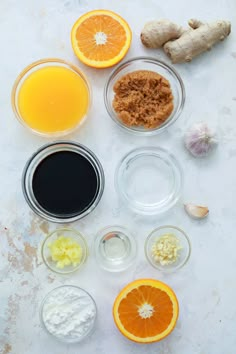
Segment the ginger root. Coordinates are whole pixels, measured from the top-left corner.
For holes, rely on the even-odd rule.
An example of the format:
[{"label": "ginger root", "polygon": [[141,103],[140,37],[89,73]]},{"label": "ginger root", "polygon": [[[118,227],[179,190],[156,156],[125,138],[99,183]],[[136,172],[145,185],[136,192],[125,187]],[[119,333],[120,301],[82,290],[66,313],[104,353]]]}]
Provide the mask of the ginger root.
[{"label": "ginger root", "polygon": [[172,42],[167,42],[164,46],[164,50],[171,59],[172,63],[189,62],[195,57],[200,54],[208,50],[211,50],[212,46],[218,42],[224,40],[230,33],[231,27],[230,22],[226,21],[216,21],[212,23],[208,23],[204,24],[197,20],[193,19],[189,21],[189,25],[191,28],[183,33],[180,38]]},{"label": "ginger root", "polygon": [[164,19],[157,21],[151,21],[145,24],[145,25],[141,33],[141,40],[144,45],[149,48],[158,48],[162,47],[165,43],[171,40],[176,39],[180,37],[184,30],[181,27],[174,23],[168,20]]},{"label": "ginger root", "polygon": [[155,48],[161,47],[164,43],[164,51],[169,56],[173,63],[189,62],[198,55],[206,51],[211,49],[213,45],[220,41],[222,41],[230,34],[231,28],[230,22],[221,20],[210,23],[203,23],[193,18],[189,23],[190,28],[185,30],[171,22],[167,20],[153,21],[146,24],[141,34],[141,39],[144,45],[148,47]]}]

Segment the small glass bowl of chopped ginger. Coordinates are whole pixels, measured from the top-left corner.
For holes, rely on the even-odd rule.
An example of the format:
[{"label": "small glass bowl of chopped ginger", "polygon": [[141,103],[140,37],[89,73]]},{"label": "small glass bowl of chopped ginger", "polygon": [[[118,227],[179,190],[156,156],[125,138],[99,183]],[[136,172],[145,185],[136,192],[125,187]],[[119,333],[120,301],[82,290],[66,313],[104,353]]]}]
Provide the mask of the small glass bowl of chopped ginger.
[{"label": "small glass bowl of chopped ginger", "polygon": [[152,231],[147,238],[145,244],[145,254],[148,261],[153,267],[161,271],[169,273],[176,271],[184,266],[187,262],[190,256],[191,252],[191,248],[190,241],[188,237],[184,231],[177,227],[166,225],[158,228]]},{"label": "small glass bowl of chopped ginger", "polygon": [[46,266],[52,271],[61,274],[68,274],[74,272],[80,268],[85,262],[87,258],[88,254],[88,248],[87,243],[82,235],[77,231],[72,229],[66,228],[61,228],[55,230],[48,235],[43,242],[41,250],[42,258]]}]

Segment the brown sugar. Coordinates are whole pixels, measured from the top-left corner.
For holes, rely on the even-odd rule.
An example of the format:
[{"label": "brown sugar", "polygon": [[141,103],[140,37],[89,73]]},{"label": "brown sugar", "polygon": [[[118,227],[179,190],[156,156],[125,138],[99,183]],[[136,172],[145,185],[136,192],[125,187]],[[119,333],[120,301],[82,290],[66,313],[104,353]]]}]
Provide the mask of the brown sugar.
[{"label": "brown sugar", "polygon": [[165,122],[170,115],[174,108],[172,92],[169,81],[159,74],[152,71],[142,70],[132,72],[125,75],[118,80],[113,87],[115,94],[113,102],[113,107],[121,121],[128,126],[141,126],[147,128],[156,128]]}]

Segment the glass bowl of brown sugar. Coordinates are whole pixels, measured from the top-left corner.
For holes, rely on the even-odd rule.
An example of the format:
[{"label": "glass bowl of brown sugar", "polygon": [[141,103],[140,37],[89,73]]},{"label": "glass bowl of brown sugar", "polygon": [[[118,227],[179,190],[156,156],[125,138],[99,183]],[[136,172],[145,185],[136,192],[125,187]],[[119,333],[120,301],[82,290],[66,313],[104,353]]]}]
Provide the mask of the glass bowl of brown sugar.
[{"label": "glass bowl of brown sugar", "polygon": [[180,115],[183,109],[185,100],[185,90],[183,82],[181,78],[174,68],[162,61],[149,57],[138,57],[129,60],[123,63],[112,72],[107,81],[104,90],[104,99],[106,108],[109,115],[116,124],[127,131],[141,135],[153,135],[161,132],[175,122]]}]

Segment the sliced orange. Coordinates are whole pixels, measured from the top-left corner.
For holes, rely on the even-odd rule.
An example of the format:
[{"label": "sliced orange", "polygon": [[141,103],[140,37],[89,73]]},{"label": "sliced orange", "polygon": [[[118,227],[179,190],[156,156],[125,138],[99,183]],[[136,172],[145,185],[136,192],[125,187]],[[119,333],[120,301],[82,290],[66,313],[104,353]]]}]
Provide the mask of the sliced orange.
[{"label": "sliced orange", "polygon": [[171,288],[165,284],[157,280],[151,279],[140,279],[128,284],[120,293],[115,300],[113,308],[113,315],[115,323],[122,334],[130,340],[141,343],[149,343],[158,341],[164,338],[171,333],[175,326],[177,321],[179,312],[178,301],[175,294]]},{"label": "sliced orange", "polygon": [[95,10],[82,15],[75,23],[71,32],[71,40],[73,49],[76,55],[83,63],[96,68],[104,68],[112,66],[119,62],[126,54],[130,46],[132,37],[132,33],[130,28],[126,21],[116,13],[106,10]]}]

